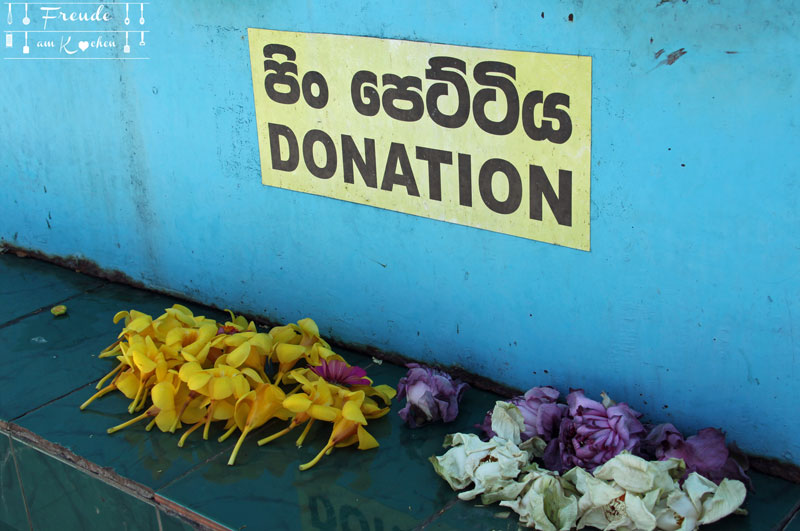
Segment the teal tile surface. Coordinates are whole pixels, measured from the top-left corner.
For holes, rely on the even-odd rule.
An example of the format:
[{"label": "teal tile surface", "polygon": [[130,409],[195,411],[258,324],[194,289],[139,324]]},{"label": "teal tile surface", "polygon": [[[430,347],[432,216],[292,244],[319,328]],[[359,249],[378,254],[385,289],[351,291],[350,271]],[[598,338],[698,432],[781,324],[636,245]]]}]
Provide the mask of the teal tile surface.
[{"label": "teal tile surface", "polygon": [[[284,422],[274,420],[247,438],[233,468],[226,465],[228,454],[217,458],[161,490],[159,494],[214,520],[234,528],[262,528],[267,525],[291,529],[410,529],[416,527],[440,510],[453,496],[452,490],[434,472],[426,458],[443,452],[442,443],[447,433],[472,429],[472,425],[479,422],[496,397],[482,391],[468,390],[462,403],[465,413],[450,425],[436,424],[413,430],[407,428],[396,413],[403,405],[396,400],[389,415],[369,422],[367,429],[382,445],[376,450],[360,451],[353,447],[337,449],[309,471],[300,472],[298,466],[312,458],[327,441],[331,425],[320,423],[313,426],[303,447],[298,449],[295,445],[300,429],[262,447],[257,447],[256,440],[282,429]],[[368,367],[368,374],[378,384],[385,383],[394,387],[405,372],[404,368],[385,363]],[[370,358],[338,350],[350,363],[365,367],[371,364]]]},{"label": "teal tile surface", "polygon": [[4,370],[0,372],[0,418],[10,420],[84,385],[97,380],[114,366],[109,362],[95,359],[97,354],[115,339],[120,327],[112,323],[112,318],[118,309],[128,307],[130,298],[139,299],[152,294],[109,284],[95,292],[82,294],[69,301],[67,315],[56,317],[46,311],[0,329],[0,361]]},{"label": "teal tile surface", "polygon": [[103,284],[102,280],[76,273],[67,269],[34,259],[22,258],[9,254],[1,254],[0,259],[0,325],[36,310]]},{"label": "teal tile surface", "polygon": [[161,295],[116,284],[108,284],[95,291],[77,296],[68,303],[68,315],[56,317],[46,311],[0,329],[0,362],[4,369],[0,374],[0,418],[10,420],[84,385],[98,380],[115,366],[112,360],[98,360],[96,355],[116,339],[122,325],[112,323],[112,318],[119,310],[132,308],[156,315],[163,313],[163,309],[174,304],[175,300]]},{"label": "teal tile surface", "polygon": [[12,451],[11,440],[4,434],[0,434],[0,530],[9,529],[25,529],[29,528],[22,492]]},{"label": "teal tile surface", "polygon": [[215,440],[223,431],[213,425],[210,439],[204,442],[198,430],[189,438],[183,448],[177,448],[179,434],[162,433],[156,428],[149,432],[145,431],[146,420],[110,435],[106,433],[107,429],[133,418],[126,412],[130,401],[120,393],[111,393],[95,401],[82,412],[78,408],[94,391],[94,385],[77,391],[19,419],[15,423],[51,441],[96,464],[113,469],[116,473],[149,487],[154,490],[183,474],[193,467],[232,447],[235,441],[226,441],[222,445]]},{"label": "teal tile surface", "polygon": [[784,529],[786,531],[800,531],[800,513],[799,511],[787,525]]},{"label": "teal tile surface", "polygon": [[160,531],[194,531],[196,528],[179,518],[170,515],[163,511],[158,510],[157,518],[159,519],[160,525]]},{"label": "teal tile surface", "polygon": [[18,443],[15,448],[26,498],[30,511],[34,530],[58,530],[62,531],[96,529],[158,530],[158,521],[155,507],[135,497],[24,444]]}]

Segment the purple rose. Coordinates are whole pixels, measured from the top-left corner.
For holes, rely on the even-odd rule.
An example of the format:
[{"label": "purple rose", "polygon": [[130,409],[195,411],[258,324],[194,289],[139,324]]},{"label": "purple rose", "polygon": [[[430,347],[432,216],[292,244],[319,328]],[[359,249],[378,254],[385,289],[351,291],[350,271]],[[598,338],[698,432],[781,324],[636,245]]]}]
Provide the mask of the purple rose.
[{"label": "purple rose", "polygon": [[458,403],[468,385],[458,380],[454,380],[446,373],[437,369],[427,367],[414,363],[409,363],[406,367],[410,370],[398,383],[398,399],[406,398],[407,402],[405,407],[398,412],[401,417],[412,429],[429,422],[441,421],[452,422],[458,414]]},{"label": "purple rose", "polygon": [[661,424],[652,429],[645,440],[646,447],[658,459],[678,458],[683,459],[686,465],[686,473],[684,478],[694,471],[719,484],[723,478],[738,479],[752,488],[751,481],[737,461],[730,454],[725,442],[725,435],[721,430],[714,428],[708,428],[702,429],[695,435],[685,439],[672,424]]},{"label": "purple rose", "polygon": [[624,450],[635,452],[645,431],[638,419],[641,415],[624,403],[615,404],[608,399],[609,407],[585,397],[582,390],[574,390],[567,396],[568,409],[567,415],[561,423],[558,438],[551,440],[546,449],[543,458],[546,468],[562,472],[576,466],[592,471]]},{"label": "purple rose", "polygon": [[[562,419],[567,410],[567,405],[556,403],[560,393],[551,386],[533,387],[523,395],[512,398],[508,402],[517,406],[522,413],[525,425],[524,430],[520,435],[522,442],[535,436],[541,437],[546,443],[558,435],[559,427]],[[483,430],[489,439],[496,434],[491,429],[491,421],[492,411],[488,411],[482,424],[476,426]]]}]

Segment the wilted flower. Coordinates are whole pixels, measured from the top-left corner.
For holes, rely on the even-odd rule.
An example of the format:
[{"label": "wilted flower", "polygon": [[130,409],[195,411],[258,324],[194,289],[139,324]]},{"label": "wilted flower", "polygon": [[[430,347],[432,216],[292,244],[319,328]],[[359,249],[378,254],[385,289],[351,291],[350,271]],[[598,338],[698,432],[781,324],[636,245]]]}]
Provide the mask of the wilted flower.
[{"label": "wilted flower", "polygon": [[[556,403],[560,393],[551,386],[533,387],[523,395],[512,398],[508,402],[517,406],[523,415],[525,427],[521,435],[522,442],[537,435],[547,442],[558,436],[559,429],[562,418],[567,411],[567,405]],[[496,434],[491,430],[492,411],[488,411],[482,424],[477,426],[483,430],[489,439]]]},{"label": "wilted flower", "polygon": [[562,471],[578,466],[591,471],[625,450],[631,451],[637,448],[645,430],[637,418],[642,415],[623,403],[615,404],[604,393],[604,404],[600,403],[585,397],[582,390],[575,390],[568,395],[567,400],[569,411],[561,423],[558,438],[551,441],[548,445],[543,458],[548,469]]},{"label": "wilted flower", "polygon": [[428,422],[439,421],[450,422],[454,420],[458,414],[458,403],[468,385],[458,380],[454,380],[446,373],[437,369],[422,366],[415,363],[408,363],[409,372],[400,380],[398,386],[398,399],[407,398],[407,405],[398,413],[401,417],[412,429]]},{"label": "wilted flower", "polygon": [[320,359],[320,365],[311,367],[311,370],[328,382],[345,386],[358,385],[371,385],[372,382],[366,376],[366,371],[358,366],[349,366],[346,362],[334,359],[329,360]]},{"label": "wilted flower", "polygon": [[672,424],[661,424],[653,428],[644,441],[647,447],[657,459],[679,458],[684,460],[686,467],[686,477],[692,472],[696,472],[718,484],[725,478],[740,480],[749,486],[751,481],[742,468],[733,457],[731,457],[725,443],[725,435],[721,430],[714,428],[708,428],[702,429],[695,435],[685,439]]}]

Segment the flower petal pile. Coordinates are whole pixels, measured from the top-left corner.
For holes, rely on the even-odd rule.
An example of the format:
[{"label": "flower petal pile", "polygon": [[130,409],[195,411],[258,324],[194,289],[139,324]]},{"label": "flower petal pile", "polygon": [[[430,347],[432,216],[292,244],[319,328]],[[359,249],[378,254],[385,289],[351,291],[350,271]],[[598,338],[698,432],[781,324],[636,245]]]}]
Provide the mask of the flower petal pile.
[{"label": "flower petal pile", "polygon": [[[228,462],[232,466],[247,435],[274,418],[291,422],[280,435],[301,424],[307,424],[297,444],[302,444],[314,419],[332,423],[332,434],[318,457],[299,468],[305,471],[333,448],[358,443],[359,450],[378,447],[378,442],[366,431],[367,419],[375,419],[387,414],[396,390],[386,385],[374,386],[364,370],[347,364],[320,335],[316,323],[309,318],[259,333],[255,323],[228,311],[231,319],[223,324],[194,314],[184,306],[175,304],[156,319],[135,310],[119,312],[113,322],[125,321],[117,341],[101,352],[99,358],[115,358],[118,363],[97,385],[98,391],[80,406],[85,408],[98,398],[117,390],[131,400],[128,411],[137,416],[106,431],[113,433],[143,420],[149,420],[147,431],[156,426],[163,432],[172,432],[187,425],[177,444],[182,447],[190,435],[201,428],[203,438],[208,439],[212,422],[222,423],[225,431],[219,438],[220,443],[239,430],[239,437]],[[274,363],[277,373],[271,379],[266,370]],[[285,390],[282,385],[290,385],[295,389]]]},{"label": "flower petal pile", "polygon": [[428,423],[440,421],[451,422],[458,416],[458,404],[469,385],[454,379],[448,374],[435,368],[427,367],[414,363],[410,363],[406,365],[409,371],[398,383],[398,399],[406,398],[407,402],[405,407],[398,412],[400,416],[412,429]]},{"label": "flower petal pile", "polygon": [[[646,530],[690,531],[739,511],[747,493],[743,482],[733,479],[722,479],[718,485],[694,471],[686,475],[686,465],[681,458],[649,461],[624,449],[591,470],[576,465],[564,474],[542,468],[535,462],[534,437],[522,442],[526,424],[521,408],[511,403],[497,402],[491,416],[491,429],[494,434],[488,441],[481,441],[477,435],[459,433],[446,437],[445,446],[451,448],[443,455],[430,458],[435,470],[455,490],[460,490],[459,499],[472,499],[479,495],[483,504],[498,502],[518,513],[521,524],[545,531],[564,531],[589,527],[610,530]],[[570,409],[573,417],[593,416],[589,427],[595,431],[610,430],[615,423],[602,420],[623,417],[616,423],[630,421],[628,407],[609,412],[614,405],[607,400],[605,416],[597,405],[583,400],[573,400]],[[603,432],[599,438],[613,439],[613,435]],[[586,422],[577,421],[578,426],[585,426]],[[566,417],[562,423],[575,421]]]}]

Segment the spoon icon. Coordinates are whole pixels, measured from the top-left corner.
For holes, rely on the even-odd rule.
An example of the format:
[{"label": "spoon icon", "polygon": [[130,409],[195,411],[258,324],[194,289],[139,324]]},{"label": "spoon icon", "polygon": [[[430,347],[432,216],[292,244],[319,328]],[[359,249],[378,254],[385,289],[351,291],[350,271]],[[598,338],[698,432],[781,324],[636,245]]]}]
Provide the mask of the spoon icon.
[{"label": "spoon icon", "polygon": [[8,6],[8,11],[7,22],[9,25],[13,23],[12,12],[11,3],[9,3]]},{"label": "spoon icon", "polygon": [[126,3],[126,18],[125,16],[124,23],[125,25],[129,25],[130,21],[129,16],[129,4]]},{"label": "spoon icon", "polygon": [[29,25],[30,23],[30,19],[28,16],[28,5],[26,2],[25,7],[25,15],[22,21],[23,23],[23,25]]},{"label": "spoon icon", "polygon": [[142,25],[145,23],[145,20],[143,15],[144,3],[140,4],[141,10],[141,14],[139,22],[141,26]]}]

